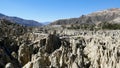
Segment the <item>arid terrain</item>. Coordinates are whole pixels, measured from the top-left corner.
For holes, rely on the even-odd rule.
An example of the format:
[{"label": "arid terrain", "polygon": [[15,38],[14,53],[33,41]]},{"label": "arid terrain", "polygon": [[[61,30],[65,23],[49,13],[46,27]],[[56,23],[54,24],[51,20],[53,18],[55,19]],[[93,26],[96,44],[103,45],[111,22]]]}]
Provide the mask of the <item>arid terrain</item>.
[{"label": "arid terrain", "polygon": [[[67,24],[63,23],[66,22],[62,20],[56,21],[54,22],[49,25],[38,27],[29,27],[17,24],[10,21],[4,19],[0,19],[0,68],[120,68],[120,22],[120,9],[108,9],[110,10],[105,10],[103,11],[90,14],[83,17],[83,16],[75,20],[76,24],[75,25],[73,20],[72,19],[73,23],[68,24],[69,20],[67,20]],[[89,23],[90,27],[89,25],[85,23]],[[98,18],[95,17],[97,16]]]}]

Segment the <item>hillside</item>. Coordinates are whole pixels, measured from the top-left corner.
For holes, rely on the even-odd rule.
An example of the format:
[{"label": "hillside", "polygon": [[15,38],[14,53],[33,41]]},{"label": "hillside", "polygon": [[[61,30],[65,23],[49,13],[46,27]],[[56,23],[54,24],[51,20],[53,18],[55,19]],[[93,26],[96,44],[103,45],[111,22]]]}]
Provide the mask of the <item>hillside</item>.
[{"label": "hillside", "polygon": [[52,25],[58,25],[71,24],[76,24],[89,23],[96,23],[107,22],[116,23],[120,23],[120,9],[118,8],[113,8],[111,9],[110,9],[99,11],[86,15],[82,15],[82,16],[78,18],[64,19],[55,21],[50,24]]},{"label": "hillside", "polygon": [[5,19],[15,23],[27,26],[42,26],[42,24],[36,21],[32,20],[26,20],[18,17],[14,17],[3,15],[5,14],[0,14],[0,19]]}]

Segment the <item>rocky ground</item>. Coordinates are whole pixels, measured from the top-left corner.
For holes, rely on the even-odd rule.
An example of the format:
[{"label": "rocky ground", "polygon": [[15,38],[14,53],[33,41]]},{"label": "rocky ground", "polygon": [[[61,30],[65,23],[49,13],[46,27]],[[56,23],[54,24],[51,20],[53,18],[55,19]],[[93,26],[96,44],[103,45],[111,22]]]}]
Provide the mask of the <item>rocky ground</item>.
[{"label": "rocky ground", "polygon": [[[3,26],[7,28],[11,28],[11,30],[7,30],[9,29],[4,30],[1,28],[0,30],[4,32],[0,33],[1,37],[0,38],[0,68],[119,68],[120,66],[120,39],[119,41],[120,35],[120,30],[105,30],[91,31],[73,30],[61,29],[57,29],[57,31],[46,30],[42,32],[37,31],[31,32],[32,31],[25,29],[27,28],[23,26],[19,26],[20,28],[24,28],[19,32],[16,32],[15,29],[19,28],[17,27],[12,27],[12,26],[5,23],[3,23],[7,21],[2,20],[0,24],[0,26]],[[11,31],[12,32],[6,32],[5,30]],[[20,34],[15,34],[18,33]]]}]

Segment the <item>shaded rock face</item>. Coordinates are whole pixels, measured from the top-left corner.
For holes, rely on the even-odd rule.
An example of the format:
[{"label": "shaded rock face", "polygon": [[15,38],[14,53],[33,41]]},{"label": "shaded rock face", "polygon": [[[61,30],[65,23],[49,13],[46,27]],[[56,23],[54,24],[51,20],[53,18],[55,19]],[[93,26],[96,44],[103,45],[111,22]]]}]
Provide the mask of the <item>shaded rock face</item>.
[{"label": "shaded rock face", "polygon": [[61,42],[59,38],[60,37],[58,37],[54,35],[49,35],[47,39],[46,40],[45,50],[47,53],[51,53],[55,50],[59,48],[60,48],[61,44]]},{"label": "shaded rock face", "polygon": [[[15,46],[10,46],[9,42],[4,40],[7,40],[5,39],[1,39],[0,42],[0,66],[1,68],[5,67],[5,66],[8,62],[12,62],[10,63],[15,64],[13,66],[19,67],[19,63],[17,59],[18,58],[16,58],[12,56],[12,52],[17,53],[15,51],[17,50],[13,47]],[[6,44],[6,45],[5,46],[5,44]],[[17,46],[16,47],[17,49]],[[17,56],[16,55],[16,57],[17,57]],[[13,60],[14,60],[14,61],[13,62]]]},{"label": "shaded rock face", "polygon": [[[3,19],[0,19],[0,68],[5,68],[5,66],[12,68],[11,67],[19,68],[20,67],[20,63],[19,63],[17,58],[18,56],[17,57],[18,53],[19,45],[20,41],[18,40],[17,39],[22,35],[26,33],[23,31],[27,31],[27,28],[17,24],[11,22]],[[6,64],[9,63],[11,64]]]},{"label": "shaded rock face", "polygon": [[4,49],[0,48],[0,68],[1,68],[5,67],[3,66],[6,65],[7,62],[10,62],[10,58],[6,53]]}]

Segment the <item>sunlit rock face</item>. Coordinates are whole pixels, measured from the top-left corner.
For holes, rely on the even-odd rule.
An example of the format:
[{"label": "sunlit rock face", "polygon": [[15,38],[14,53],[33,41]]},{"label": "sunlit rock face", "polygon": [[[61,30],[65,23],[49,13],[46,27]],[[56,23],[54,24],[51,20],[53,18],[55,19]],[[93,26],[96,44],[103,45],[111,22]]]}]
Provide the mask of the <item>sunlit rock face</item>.
[{"label": "sunlit rock face", "polygon": [[116,38],[120,36],[107,36],[103,37],[105,36],[101,36],[99,37],[95,36],[91,41],[91,42],[88,43],[84,50],[84,54],[87,55],[88,58],[90,62],[90,68],[100,68],[98,67],[103,68],[119,68],[120,62],[120,54],[119,56],[120,52],[120,47],[119,43],[120,43],[119,39]]},{"label": "sunlit rock face", "polygon": [[[49,51],[51,52],[50,54],[47,50],[46,52],[46,48],[48,41],[47,39],[50,38],[55,38],[53,37],[46,37],[46,41],[42,47],[39,47],[39,49],[37,53],[36,54],[32,54],[31,61],[29,61],[25,66],[24,64],[23,68],[37,68],[35,67],[42,68],[119,68],[120,64],[120,44],[119,46],[120,40],[119,42],[120,35],[120,31],[116,30],[118,31],[104,31],[92,32],[88,32],[88,34],[84,35],[84,32],[82,35],[74,36],[68,36],[68,38],[63,37],[63,39],[61,36],[61,44],[59,48]],[[51,46],[51,48],[54,48],[54,46]],[[54,36],[56,35],[51,35]],[[53,42],[56,40],[52,41]],[[51,45],[53,44],[52,42]]]}]

